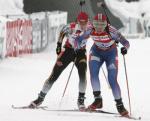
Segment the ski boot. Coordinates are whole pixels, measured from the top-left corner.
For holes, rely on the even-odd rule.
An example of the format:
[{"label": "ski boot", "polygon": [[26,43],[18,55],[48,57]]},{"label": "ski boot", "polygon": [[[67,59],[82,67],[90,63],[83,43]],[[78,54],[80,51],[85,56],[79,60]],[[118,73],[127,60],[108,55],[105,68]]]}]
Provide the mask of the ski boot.
[{"label": "ski boot", "polygon": [[42,92],[40,92],[40,95],[39,93],[38,98],[30,103],[29,108],[36,108],[40,105],[41,105],[44,100],[46,94]]},{"label": "ski boot", "polygon": [[116,101],[116,106],[117,110],[121,116],[128,116],[128,112],[125,108],[123,104],[122,99],[118,99],[114,101]]},{"label": "ski boot", "polygon": [[85,97],[84,98],[85,93],[79,93],[79,96],[77,102],[78,109],[81,111],[84,111],[85,109],[84,101]]},{"label": "ski boot", "polygon": [[90,111],[97,109],[99,109],[103,107],[103,103],[102,98],[100,94],[100,91],[97,91],[93,92],[95,100],[94,101],[91,105],[88,106],[88,110],[92,110]]}]

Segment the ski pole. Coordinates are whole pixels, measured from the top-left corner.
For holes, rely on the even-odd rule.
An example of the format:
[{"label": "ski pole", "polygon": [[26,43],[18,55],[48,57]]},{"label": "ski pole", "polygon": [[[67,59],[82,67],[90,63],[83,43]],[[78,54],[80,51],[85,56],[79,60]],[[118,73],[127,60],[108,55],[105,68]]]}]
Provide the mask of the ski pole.
[{"label": "ski pole", "polygon": [[80,0],[80,4],[79,2],[81,9],[81,13],[83,11],[82,8],[85,3],[85,0]]},{"label": "ski pole", "polygon": [[[107,9],[106,6],[104,2],[98,2],[97,5],[98,7],[102,7],[102,11],[103,10],[105,15],[107,19],[108,24],[112,25],[111,24],[107,14],[106,9]],[[107,24],[106,30],[107,30],[109,34],[108,35],[112,40],[112,37],[110,33],[109,32],[109,28]],[[116,44],[118,44],[117,41]]]},{"label": "ski pole", "polygon": [[67,87],[68,84],[73,70],[75,64],[76,58],[75,59],[72,66],[71,70],[69,74],[65,88],[63,93],[62,97],[64,97]]},{"label": "ski pole", "polygon": [[125,71],[126,81],[128,93],[128,99],[129,103],[130,115],[131,117],[131,107],[130,94],[128,81],[127,70],[126,65],[125,56],[123,54],[124,65]]},{"label": "ski pole", "polygon": [[106,8],[107,10],[105,3],[103,2],[98,2],[97,5],[98,7],[102,7],[103,10],[106,16],[108,22],[110,25],[110,21],[107,15]]},{"label": "ski pole", "polygon": [[107,77],[106,76],[105,72],[102,66],[102,71],[106,81],[109,89],[111,88]]},{"label": "ski pole", "polygon": [[74,67],[76,59],[76,57],[75,57],[72,67],[67,80],[64,91],[63,92],[63,96],[62,94],[61,100],[59,106],[60,108],[61,104],[61,103],[65,94],[69,81]]},{"label": "ski pole", "polygon": [[107,9],[105,3],[103,2],[99,2],[98,5],[99,8],[101,6],[106,16],[108,23],[111,24],[108,16],[106,10]]}]

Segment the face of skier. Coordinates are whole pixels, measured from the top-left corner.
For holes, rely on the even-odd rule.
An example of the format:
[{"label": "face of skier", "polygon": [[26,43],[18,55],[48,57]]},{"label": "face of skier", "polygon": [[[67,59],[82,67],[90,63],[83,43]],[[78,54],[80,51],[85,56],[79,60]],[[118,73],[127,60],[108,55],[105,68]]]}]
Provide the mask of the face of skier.
[{"label": "face of skier", "polygon": [[107,23],[108,22],[104,21],[93,20],[93,25],[95,29],[96,32],[103,32],[105,29],[107,25]]},{"label": "face of skier", "polygon": [[78,23],[79,25],[82,30],[86,30],[87,25],[87,21],[79,21]]},{"label": "face of skier", "polygon": [[105,29],[107,25],[107,20],[106,16],[100,13],[96,15],[93,19],[93,27],[94,27],[96,32],[103,32]]},{"label": "face of skier", "polygon": [[82,30],[86,30],[86,28],[88,20],[88,15],[84,12],[80,12],[78,15],[77,20],[79,25]]}]

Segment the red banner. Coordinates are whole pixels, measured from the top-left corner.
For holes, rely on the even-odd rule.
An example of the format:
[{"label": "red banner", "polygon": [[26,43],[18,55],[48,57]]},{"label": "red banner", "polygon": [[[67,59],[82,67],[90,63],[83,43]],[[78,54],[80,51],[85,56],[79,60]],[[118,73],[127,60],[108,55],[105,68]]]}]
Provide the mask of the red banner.
[{"label": "red banner", "polygon": [[7,22],[6,27],[6,56],[13,56],[15,57],[21,54],[27,53],[31,53],[32,51],[32,20],[19,20],[21,19],[11,22]]}]

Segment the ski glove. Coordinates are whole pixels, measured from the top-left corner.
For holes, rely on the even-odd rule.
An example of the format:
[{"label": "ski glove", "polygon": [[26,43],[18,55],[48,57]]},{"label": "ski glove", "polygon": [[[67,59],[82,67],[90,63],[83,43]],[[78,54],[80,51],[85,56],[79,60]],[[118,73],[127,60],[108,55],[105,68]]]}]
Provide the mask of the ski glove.
[{"label": "ski glove", "polygon": [[128,54],[127,53],[127,49],[124,47],[122,47],[121,50],[122,55]]},{"label": "ski glove", "polygon": [[56,54],[59,55],[61,51],[61,49],[62,43],[57,42]]}]

